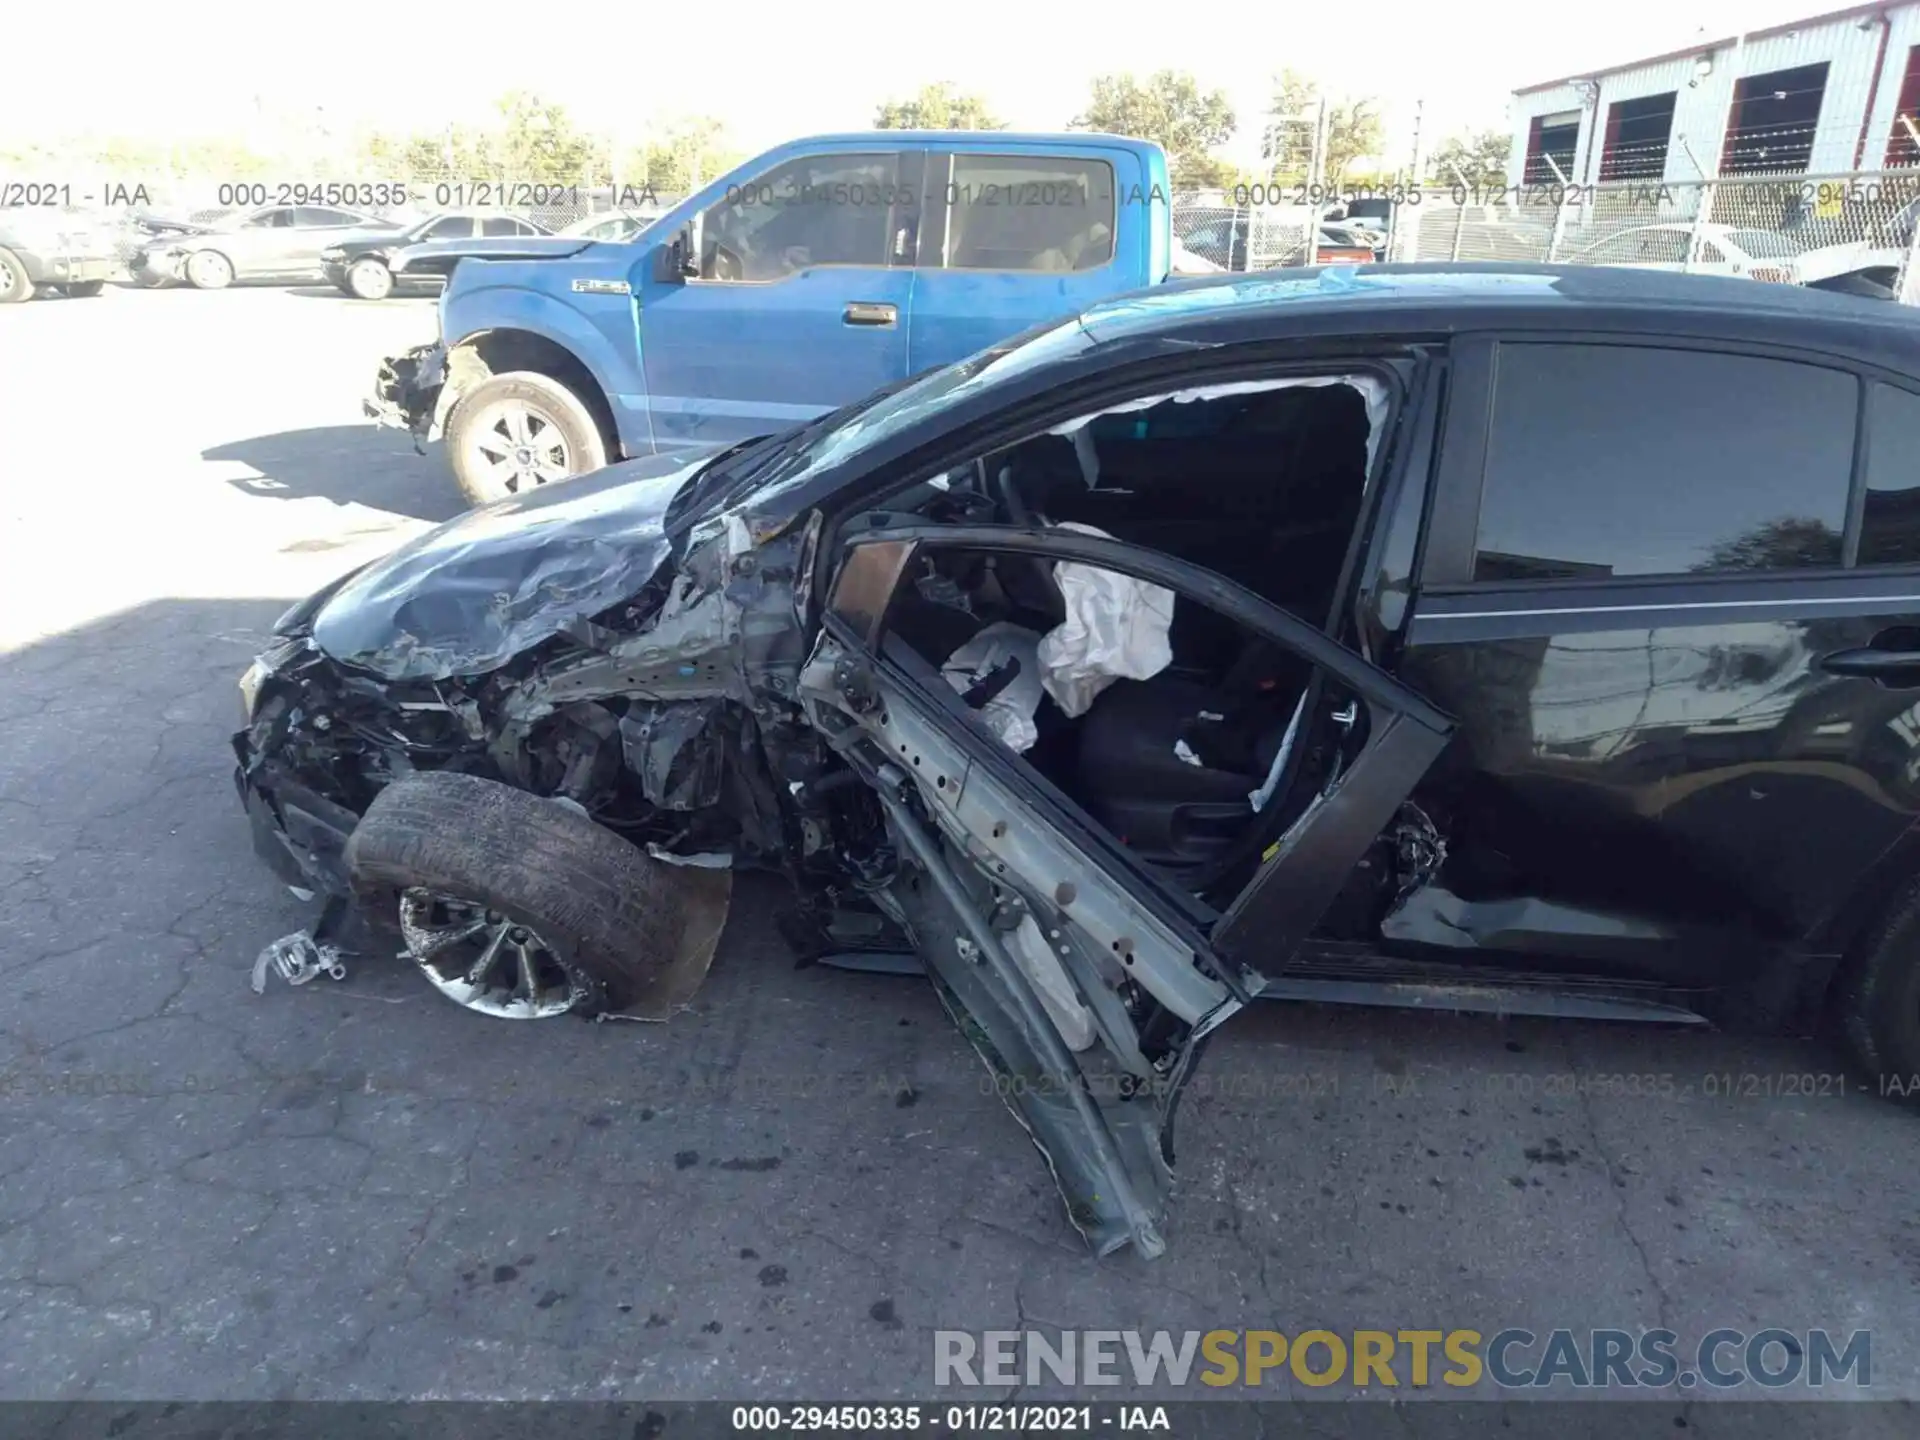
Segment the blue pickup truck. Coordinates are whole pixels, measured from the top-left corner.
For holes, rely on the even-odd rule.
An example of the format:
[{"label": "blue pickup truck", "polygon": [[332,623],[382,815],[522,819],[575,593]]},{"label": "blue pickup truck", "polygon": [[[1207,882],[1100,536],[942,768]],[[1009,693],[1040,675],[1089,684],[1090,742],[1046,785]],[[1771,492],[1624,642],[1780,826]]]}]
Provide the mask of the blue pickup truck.
[{"label": "blue pickup truck", "polygon": [[774,433],[1108,296],[1165,280],[1174,256],[1165,154],[1156,144],[1103,134],[898,131],[819,136],[779,146],[716,180],[623,244],[559,237],[435,242],[395,256],[395,271],[416,264],[452,271],[440,302],[440,341],[385,360],[367,411],[381,422],[408,427],[421,442],[444,435],[457,482],[476,505],[626,458]]}]

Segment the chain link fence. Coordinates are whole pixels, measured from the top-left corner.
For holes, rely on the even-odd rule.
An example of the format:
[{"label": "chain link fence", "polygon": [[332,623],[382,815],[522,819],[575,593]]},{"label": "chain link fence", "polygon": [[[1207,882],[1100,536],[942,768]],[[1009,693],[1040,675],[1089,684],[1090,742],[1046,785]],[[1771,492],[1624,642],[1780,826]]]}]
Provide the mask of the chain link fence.
[{"label": "chain link fence", "polygon": [[[1214,194],[1174,196],[1174,232],[1190,252],[1231,271],[1311,264],[1308,236],[1319,226],[1321,255],[1378,237],[1375,258],[1393,262],[1457,261],[1623,265],[1902,295],[1920,304],[1920,168],[1821,175],[1745,175],[1692,183],[1626,178],[1590,185],[1537,184],[1478,186],[1463,182],[1385,192],[1355,191],[1352,201],[1320,206],[1236,206]],[[1369,213],[1356,220],[1347,212],[1364,208]]]}]

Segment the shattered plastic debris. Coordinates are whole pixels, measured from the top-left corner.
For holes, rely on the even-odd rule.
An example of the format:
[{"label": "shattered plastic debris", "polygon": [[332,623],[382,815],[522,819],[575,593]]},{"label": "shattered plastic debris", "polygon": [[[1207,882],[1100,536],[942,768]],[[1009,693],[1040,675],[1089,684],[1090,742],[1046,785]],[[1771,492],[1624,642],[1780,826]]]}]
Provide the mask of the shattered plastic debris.
[{"label": "shattered plastic debris", "polygon": [[1174,746],[1174,753],[1177,759],[1186,764],[1197,767],[1202,767],[1203,763],[1198,755],[1184,739],[1179,739]]},{"label": "shattered plastic debris", "polygon": [[277,973],[292,986],[303,985],[323,974],[336,981],[345,980],[347,972],[340,947],[330,944],[316,943],[310,931],[301,930],[274,940],[259,953],[252,970],[251,987],[255,994],[264,994],[269,973]]}]

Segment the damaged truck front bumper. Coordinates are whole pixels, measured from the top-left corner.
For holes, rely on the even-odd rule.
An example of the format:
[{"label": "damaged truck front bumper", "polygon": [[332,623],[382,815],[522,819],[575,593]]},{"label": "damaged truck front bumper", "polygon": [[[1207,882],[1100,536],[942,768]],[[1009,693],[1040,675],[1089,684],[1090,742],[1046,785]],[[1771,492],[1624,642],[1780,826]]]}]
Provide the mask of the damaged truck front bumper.
[{"label": "damaged truck front bumper", "polygon": [[439,436],[443,428],[446,408],[442,400],[451,398],[447,389],[447,353],[444,345],[436,341],[383,360],[376,377],[373,393],[363,401],[363,413],[383,427],[405,429],[413,435],[416,451]]}]

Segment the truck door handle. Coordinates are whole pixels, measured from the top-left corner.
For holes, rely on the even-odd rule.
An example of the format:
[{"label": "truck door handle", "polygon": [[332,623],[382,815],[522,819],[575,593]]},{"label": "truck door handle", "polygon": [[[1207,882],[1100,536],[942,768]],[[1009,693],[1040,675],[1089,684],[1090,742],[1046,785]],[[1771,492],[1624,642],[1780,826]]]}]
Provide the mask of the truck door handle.
[{"label": "truck door handle", "polygon": [[1869,646],[1836,652],[1820,657],[1820,667],[1832,674],[1871,679],[1884,688],[1920,688],[1920,651],[1880,649]]},{"label": "truck door handle", "polygon": [[898,316],[897,307],[892,303],[855,301],[847,304],[843,312],[843,322],[849,325],[890,327],[896,324]]}]

